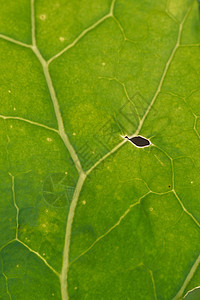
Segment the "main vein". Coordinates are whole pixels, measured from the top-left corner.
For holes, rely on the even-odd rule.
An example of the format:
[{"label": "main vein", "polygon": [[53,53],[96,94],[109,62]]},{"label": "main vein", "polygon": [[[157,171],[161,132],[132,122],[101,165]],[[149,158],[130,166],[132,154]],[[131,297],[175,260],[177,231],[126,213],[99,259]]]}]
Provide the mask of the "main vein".
[{"label": "main vein", "polygon": [[61,273],[59,277],[60,278],[61,290],[62,300],[68,300],[67,283],[67,277],[69,256],[70,240],[72,226],[75,210],[79,196],[81,190],[86,176],[82,168],[81,164],[77,155],[73,147],[70,142],[68,137],[65,131],[64,125],[58,101],[53,85],[51,77],[49,71],[48,63],[43,57],[37,47],[35,33],[35,25],[34,0],[31,0],[31,8],[32,30],[32,49],[42,66],[44,74],[47,84],[52,101],[58,125],[58,132],[65,145],[68,150],[75,165],[79,174],[79,178],[76,186],[72,201],[71,203],[67,221],[63,254],[63,258],[62,269]]},{"label": "main vein", "polygon": [[[11,38],[1,35],[1,37],[9,41],[32,49],[42,66],[44,74],[47,84],[52,101],[58,125],[58,132],[65,145],[69,152],[77,170],[79,174],[79,178],[76,186],[69,212],[68,217],[66,229],[64,246],[63,253],[63,258],[62,269],[60,277],[62,300],[68,300],[67,283],[67,277],[69,265],[69,257],[70,239],[72,227],[75,211],[81,190],[83,186],[85,180],[88,174],[101,163],[105,159],[116,151],[128,141],[124,140],[98,161],[85,173],[84,172],[78,157],[74,149],[69,140],[64,128],[64,125],[58,101],[52,81],[48,67],[49,63],[76,44],[83,36],[96,27],[105,20],[109,17],[113,17],[113,13],[114,5],[116,0],[112,1],[110,12],[90,27],[82,32],[75,41],[64,49],[59,53],[53,57],[48,61],[44,59],[37,47],[36,41],[35,30],[35,19],[34,0],[30,0],[31,2],[31,9],[32,31],[32,45],[27,45],[23,43],[16,41]],[[160,92],[165,78],[170,65],[178,48],[180,45],[180,41],[182,30],[183,25],[188,15],[191,8],[187,12],[183,20],[180,25],[178,34],[177,41],[166,64],[162,75],[155,93],[137,128],[135,132],[132,136],[139,134],[146,118],[148,115],[157,97]],[[196,260],[199,261],[199,258]]]},{"label": "main vein", "polygon": [[69,140],[64,128],[64,125],[58,101],[53,85],[52,80],[50,75],[47,61],[45,60],[38,49],[36,43],[35,30],[35,26],[34,5],[34,0],[31,0],[31,6],[32,26],[32,44],[33,42],[32,49],[33,51],[42,65],[44,74],[47,84],[52,101],[58,125],[58,132],[64,143],[70,154],[79,173],[79,174],[83,171],[82,168],[81,164],[75,151]]},{"label": "main vein", "polygon": [[75,209],[76,208],[80,193],[83,185],[86,178],[86,174],[82,173],[79,178],[73,197],[73,199],[71,203],[69,212],[68,217],[66,229],[65,240],[63,255],[63,260],[61,276],[61,289],[62,299],[66,300],[67,298],[68,300],[68,290],[67,285],[68,281],[67,277],[68,273],[69,262],[69,258],[70,238],[71,234],[73,219],[74,219]]}]

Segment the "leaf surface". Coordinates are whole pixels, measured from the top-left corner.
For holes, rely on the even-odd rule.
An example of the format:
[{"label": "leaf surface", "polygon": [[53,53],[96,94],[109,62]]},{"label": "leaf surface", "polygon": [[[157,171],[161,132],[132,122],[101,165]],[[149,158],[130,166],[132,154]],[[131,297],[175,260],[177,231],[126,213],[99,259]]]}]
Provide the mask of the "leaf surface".
[{"label": "leaf surface", "polygon": [[[113,0],[77,1],[9,0],[2,4],[0,14],[1,90],[0,121],[0,184],[1,188],[0,205],[0,299],[27,300],[48,299],[181,299],[186,293],[199,285],[200,275],[200,191],[199,102],[200,28],[197,1],[134,1]],[[125,138],[139,136],[149,139],[149,147],[137,148]]]}]

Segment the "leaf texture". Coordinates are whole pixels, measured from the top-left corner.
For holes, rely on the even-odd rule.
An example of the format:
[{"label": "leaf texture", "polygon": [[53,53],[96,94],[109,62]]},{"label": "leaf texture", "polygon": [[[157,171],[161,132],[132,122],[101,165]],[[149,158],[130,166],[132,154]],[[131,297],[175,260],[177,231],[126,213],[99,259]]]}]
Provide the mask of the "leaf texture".
[{"label": "leaf texture", "polygon": [[[198,3],[192,0],[162,1],[105,0],[85,1],[48,0],[13,1],[9,0],[1,4],[0,23],[1,84],[0,127],[0,299],[24,300],[111,299],[154,299],[159,300],[182,299],[185,294],[199,285],[200,275],[200,159],[199,99],[200,95],[200,29]],[[124,137],[132,139],[138,135],[150,141],[148,147],[138,148]]]}]

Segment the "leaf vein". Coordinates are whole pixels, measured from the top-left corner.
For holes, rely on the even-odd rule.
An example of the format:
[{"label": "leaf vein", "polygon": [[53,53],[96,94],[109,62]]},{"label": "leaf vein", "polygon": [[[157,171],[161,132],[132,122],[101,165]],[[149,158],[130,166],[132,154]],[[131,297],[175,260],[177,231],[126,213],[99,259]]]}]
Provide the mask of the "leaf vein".
[{"label": "leaf vein", "polygon": [[29,120],[24,118],[12,116],[8,116],[0,115],[0,119],[1,118],[5,120],[9,120],[7,119],[13,120],[17,120],[29,123],[30,124],[44,128],[54,132],[58,133],[58,130],[54,128],[50,127],[40,123]]},{"label": "leaf vein", "polygon": [[139,199],[138,201],[133,204],[132,203],[129,207],[119,219],[115,224],[111,227],[103,234],[99,237],[84,251],[77,257],[72,261],[71,260],[70,266],[75,262],[78,260],[87,253],[101,240],[105,237],[113,230],[118,226],[119,226],[121,222],[127,215],[131,210],[131,209],[137,205],[139,205],[142,199],[146,197],[147,195],[151,193],[151,191],[148,191],[147,193],[140,198]]},{"label": "leaf vein", "polygon": [[[107,19],[113,16],[114,5],[115,5],[116,0],[113,0],[111,4],[110,10],[109,13],[108,13],[96,22],[87,28],[82,31],[72,43],[67,46],[62,50],[55,55],[49,59],[47,63],[49,64],[54,60],[60,56],[68,50],[76,45],[87,33],[91,31],[97,27]],[[35,0],[31,0],[33,1]]]},{"label": "leaf vein", "polygon": [[[138,126],[136,130],[132,135],[131,137],[138,135],[144,123],[144,122],[157,98],[157,97],[160,92],[165,78],[170,65],[178,48],[180,44],[180,42],[182,31],[183,26],[188,16],[192,6],[190,6],[183,19],[181,23],[180,23],[177,40],[175,45],[166,64],[160,80],[158,86],[154,95],[141,120],[140,121]],[[103,161],[117,150],[127,142],[127,140],[124,140],[115,147],[109,152],[96,162],[86,173],[87,175]]]},{"label": "leaf vein", "polygon": [[56,276],[60,278],[60,274],[45,260],[47,259],[45,259],[36,251],[32,249],[22,241],[17,238],[16,237],[16,241],[18,241],[20,243],[31,252],[33,253],[41,259],[45,264]]},{"label": "leaf vein", "polygon": [[21,46],[28,48],[32,48],[32,45],[27,44],[14,39],[3,34],[0,34],[0,38],[8,41],[18,45]]},{"label": "leaf vein", "polygon": [[188,284],[191,280],[195,273],[200,263],[200,253],[199,255],[192,266],[186,277],[186,278],[178,292],[172,300],[177,300],[182,299],[183,294]]}]

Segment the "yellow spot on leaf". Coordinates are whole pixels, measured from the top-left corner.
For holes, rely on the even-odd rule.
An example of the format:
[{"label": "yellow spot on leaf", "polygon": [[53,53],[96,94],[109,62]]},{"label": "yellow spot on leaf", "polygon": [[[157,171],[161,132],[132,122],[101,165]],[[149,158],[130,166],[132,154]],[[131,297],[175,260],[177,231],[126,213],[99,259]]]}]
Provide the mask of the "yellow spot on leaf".
[{"label": "yellow spot on leaf", "polygon": [[39,18],[42,20],[45,20],[46,19],[46,15],[45,14],[41,14]]},{"label": "yellow spot on leaf", "polygon": [[59,36],[59,40],[62,42],[64,42],[65,38],[61,36],[60,38]]}]

